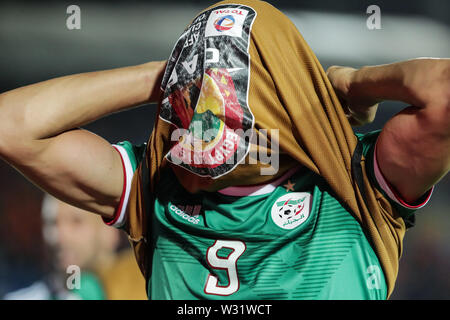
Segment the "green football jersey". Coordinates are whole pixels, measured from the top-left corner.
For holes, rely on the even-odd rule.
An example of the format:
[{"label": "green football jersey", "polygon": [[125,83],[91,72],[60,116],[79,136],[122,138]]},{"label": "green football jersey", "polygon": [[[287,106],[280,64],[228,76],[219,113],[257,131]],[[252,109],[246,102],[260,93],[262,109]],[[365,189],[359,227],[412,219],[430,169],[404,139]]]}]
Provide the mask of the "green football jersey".
[{"label": "green football jersey", "polygon": [[[236,299],[240,300],[279,299],[387,299],[387,287],[382,268],[377,257],[360,225],[347,210],[335,197],[332,191],[321,177],[303,168],[299,168],[288,173],[276,181],[264,186],[228,188],[217,192],[205,192],[191,194],[184,190],[170,169],[166,170],[159,181],[150,222],[151,274],[148,280],[148,295],[150,299]],[[134,171],[143,155],[142,149],[124,141],[116,146],[125,162]],[[357,135],[363,143],[366,160],[371,163],[374,147],[379,131],[365,135]],[[409,208],[398,201],[391,199],[406,217],[417,207]],[[376,186],[380,184],[372,171]],[[375,166],[368,164],[371,172]],[[125,216],[116,220],[124,221]]]},{"label": "green football jersey", "polygon": [[80,289],[73,289],[72,292],[82,300],[106,300],[106,294],[104,290],[103,286],[99,278],[94,274],[90,272],[82,272],[80,280]]}]

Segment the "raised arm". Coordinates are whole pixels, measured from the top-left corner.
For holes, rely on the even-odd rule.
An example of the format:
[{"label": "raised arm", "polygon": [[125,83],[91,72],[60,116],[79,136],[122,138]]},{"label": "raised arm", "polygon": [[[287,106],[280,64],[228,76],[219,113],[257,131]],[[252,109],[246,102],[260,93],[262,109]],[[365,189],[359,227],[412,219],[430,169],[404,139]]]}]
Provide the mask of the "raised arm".
[{"label": "raised arm", "polygon": [[377,161],[382,174],[386,179],[406,201],[412,202],[418,199],[449,172],[450,168],[450,59],[427,59],[410,60],[392,64],[376,66],[364,67],[358,70],[344,67],[333,67],[328,70],[328,75],[337,93],[346,103],[346,109],[352,124],[362,124],[367,120],[373,120],[376,104],[384,100],[397,100],[412,105],[403,110],[388,121],[384,127],[377,142],[376,151]]},{"label": "raised arm", "polygon": [[79,74],[62,77],[19,88],[0,94],[0,157],[9,163],[35,184],[59,199],[86,210],[97,213],[107,218],[112,216],[119,202],[122,190],[123,178],[122,165],[120,156],[108,142],[95,134],[77,128],[109,114],[131,108],[146,103],[158,101],[160,93],[160,80],[166,62],[152,62],[136,66],[103,71]]}]

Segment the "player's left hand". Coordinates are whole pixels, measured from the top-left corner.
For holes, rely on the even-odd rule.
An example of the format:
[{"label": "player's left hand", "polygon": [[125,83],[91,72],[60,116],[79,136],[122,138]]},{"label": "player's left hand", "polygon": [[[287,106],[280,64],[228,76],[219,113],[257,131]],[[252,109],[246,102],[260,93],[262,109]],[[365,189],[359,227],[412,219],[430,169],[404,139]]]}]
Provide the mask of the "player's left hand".
[{"label": "player's left hand", "polygon": [[361,126],[373,122],[378,108],[379,101],[355,94],[351,89],[351,85],[353,81],[353,78],[357,69],[349,67],[331,66],[326,73],[337,95],[340,100],[345,113],[349,121],[352,126]]}]

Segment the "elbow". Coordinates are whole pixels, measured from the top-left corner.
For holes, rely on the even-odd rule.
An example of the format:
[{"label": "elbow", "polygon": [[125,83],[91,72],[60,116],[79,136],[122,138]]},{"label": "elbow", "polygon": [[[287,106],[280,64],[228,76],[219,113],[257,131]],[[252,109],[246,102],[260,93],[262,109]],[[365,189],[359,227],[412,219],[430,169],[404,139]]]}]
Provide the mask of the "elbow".
[{"label": "elbow", "polygon": [[43,149],[46,144],[41,142],[45,141],[38,137],[34,132],[34,124],[36,121],[26,114],[23,99],[18,99],[8,92],[0,94],[0,158],[4,160],[12,165],[17,166],[25,165],[31,163]]},{"label": "elbow", "polygon": [[450,140],[450,99],[445,106],[444,115],[445,119],[444,117],[445,134],[447,139]]},{"label": "elbow", "polygon": [[446,120],[450,119],[449,115],[450,103],[450,59],[447,59],[442,65],[439,71],[436,88],[437,86],[436,94],[437,98],[440,103],[440,107],[446,112]]},{"label": "elbow", "polygon": [[[4,127],[1,119],[0,124],[1,127],[0,132],[0,158],[7,160],[11,158],[15,152],[14,149],[18,145],[18,141],[17,140],[5,126]],[[0,116],[1,118],[1,113]]]},{"label": "elbow", "polygon": [[447,59],[440,64],[434,71],[435,77],[434,85],[430,89],[430,98],[426,104],[425,110],[427,121],[430,127],[438,133],[446,137],[447,139],[450,138],[450,59]]},{"label": "elbow", "polygon": [[423,109],[423,114],[422,123],[424,124],[423,129],[427,131],[438,139],[448,141],[450,142],[450,102],[442,99],[440,103],[437,103],[430,105]]},{"label": "elbow", "polygon": [[25,138],[24,132],[25,132],[23,123],[17,120],[11,112],[12,108],[8,107],[4,94],[0,94],[0,158],[10,161],[14,158],[19,158],[23,156],[24,145],[30,145]]},{"label": "elbow", "polygon": [[38,153],[40,145],[36,141],[28,140],[23,137],[18,135],[13,132],[8,132],[4,130],[0,130],[0,159],[2,159],[8,163],[14,166],[20,166],[28,164],[32,162],[36,157]]},{"label": "elbow", "polygon": [[436,104],[436,108],[437,107],[449,110],[450,106],[450,59],[444,59],[436,64],[436,68],[430,72],[433,72],[435,76],[434,84],[430,91],[433,98],[429,99]]},{"label": "elbow", "polygon": [[[445,138],[450,139],[450,94],[446,93],[441,93],[441,96],[438,97],[433,104],[430,104],[427,109],[427,116],[430,122],[430,126],[434,128],[439,134],[444,136]],[[449,90],[450,88],[450,82],[449,84]]]},{"label": "elbow", "polygon": [[9,139],[7,138],[8,133],[4,112],[5,108],[4,104],[4,98],[2,94],[0,94],[0,157],[4,158],[5,154],[8,149],[7,143]]},{"label": "elbow", "polygon": [[403,76],[403,87],[409,98],[404,101],[419,108],[442,109],[448,108],[450,101],[450,59],[423,58],[419,58],[403,64],[402,72]]}]

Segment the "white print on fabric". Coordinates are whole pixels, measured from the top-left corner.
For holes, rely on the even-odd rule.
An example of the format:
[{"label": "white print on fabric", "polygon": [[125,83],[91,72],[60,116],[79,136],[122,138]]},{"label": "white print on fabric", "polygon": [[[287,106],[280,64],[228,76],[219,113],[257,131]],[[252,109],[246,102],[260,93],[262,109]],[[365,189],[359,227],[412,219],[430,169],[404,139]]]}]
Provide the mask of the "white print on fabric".
[{"label": "white print on fabric", "polygon": [[206,26],[205,37],[218,36],[223,36],[242,37],[242,30],[245,19],[249,11],[243,9],[237,8],[224,8],[215,10],[211,13],[208,19]]},{"label": "white print on fabric", "polygon": [[174,48],[168,62],[161,86],[164,91],[159,117],[175,126],[177,140],[172,140],[171,150],[166,154],[166,159],[173,164],[182,167],[199,176],[206,176],[215,179],[227,174],[244,160],[250,149],[250,137],[236,134],[236,132],[246,132],[253,133],[254,117],[248,104],[248,96],[250,72],[250,57],[248,52],[251,28],[257,13],[249,6],[235,5],[222,5],[203,12],[196,17],[183,33]]}]

